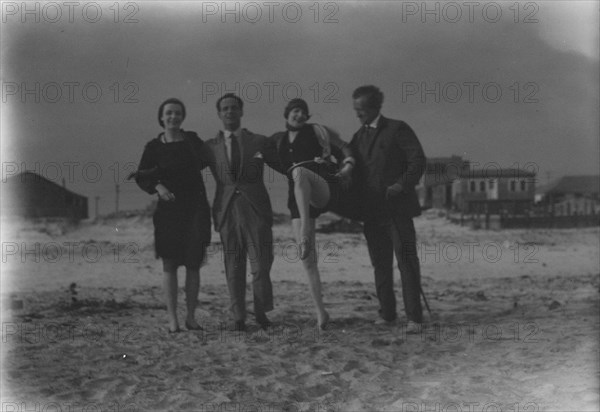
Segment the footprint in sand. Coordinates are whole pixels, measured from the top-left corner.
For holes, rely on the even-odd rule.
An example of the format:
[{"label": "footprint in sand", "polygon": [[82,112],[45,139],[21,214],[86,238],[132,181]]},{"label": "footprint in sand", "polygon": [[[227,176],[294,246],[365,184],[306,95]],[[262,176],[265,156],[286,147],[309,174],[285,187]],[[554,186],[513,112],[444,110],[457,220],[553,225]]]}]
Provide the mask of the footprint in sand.
[{"label": "footprint in sand", "polygon": [[336,351],[331,351],[327,353],[327,358],[333,360],[342,360],[344,359],[346,355],[344,353]]},{"label": "footprint in sand", "polygon": [[346,363],[347,364],[343,367],[343,371],[350,371],[354,369],[358,369],[360,365],[360,362],[356,360],[351,360]]},{"label": "footprint in sand", "polygon": [[375,347],[388,346],[391,344],[391,341],[387,339],[380,338],[376,338],[371,341],[371,345]]},{"label": "footprint in sand", "polygon": [[314,399],[329,394],[331,391],[331,385],[321,384],[317,384],[317,385],[310,387],[306,388],[305,392],[308,397],[308,399]]},{"label": "footprint in sand", "polygon": [[255,366],[249,370],[249,374],[255,377],[264,377],[269,376],[273,374],[273,371],[265,367]]},{"label": "footprint in sand", "polygon": [[119,379],[116,385],[112,394],[110,395],[117,399],[125,399],[133,395],[137,387],[140,383],[140,379],[136,377],[132,376],[127,376],[129,377],[124,377]]}]

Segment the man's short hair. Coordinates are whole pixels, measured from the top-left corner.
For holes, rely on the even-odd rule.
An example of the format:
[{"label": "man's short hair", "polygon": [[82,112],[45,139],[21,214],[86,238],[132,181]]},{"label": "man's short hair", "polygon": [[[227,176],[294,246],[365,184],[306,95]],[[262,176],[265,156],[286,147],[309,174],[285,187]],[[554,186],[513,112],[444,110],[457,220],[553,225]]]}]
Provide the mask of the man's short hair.
[{"label": "man's short hair", "polygon": [[217,100],[216,105],[217,111],[220,112],[220,104],[222,100],[229,98],[234,98],[238,103],[240,109],[243,109],[243,101],[240,97],[233,93],[226,93],[226,94],[222,96]]},{"label": "man's short hair", "polygon": [[367,104],[370,108],[381,109],[384,97],[383,93],[381,92],[379,88],[373,85],[365,85],[367,86],[362,86],[355,89],[352,95],[352,98],[355,99],[365,96],[367,99]]}]

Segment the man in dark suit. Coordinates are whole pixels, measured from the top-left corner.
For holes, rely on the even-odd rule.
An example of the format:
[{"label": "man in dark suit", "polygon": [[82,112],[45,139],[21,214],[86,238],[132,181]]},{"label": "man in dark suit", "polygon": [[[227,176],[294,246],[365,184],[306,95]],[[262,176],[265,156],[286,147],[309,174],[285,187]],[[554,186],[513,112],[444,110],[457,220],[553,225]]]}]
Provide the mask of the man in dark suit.
[{"label": "man in dark suit", "polygon": [[363,86],[356,89],[353,94],[353,105],[362,126],[354,135],[350,144],[356,159],[354,174],[356,188],[361,194],[359,206],[364,220],[364,232],[375,277],[376,290],[380,305],[378,324],[391,324],[397,319],[393,274],[393,256],[395,253],[401,276],[402,292],[407,319],[407,332],[418,332],[422,320],[420,268],[416,247],[416,238],[413,217],[420,215],[421,211],[415,188],[425,169],[425,156],[421,145],[414,132],[405,122],[386,118],[380,114],[384,95],[376,86]]},{"label": "man in dark suit", "polygon": [[252,277],[255,317],[258,324],[265,330],[271,325],[265,313],[273,309],[272,285],[270,278],[270,272],[273,261],[272,210],[268,193],[263,181],[264,162],[260,153],[267,137],[254,134],[240,126],[243,113],[243,101],[236,95],[229,93],[222,96],[216,103],[218,114],[225,129],[218,132],[216,137],[206,142],[210,152],[210,167],[217,185],[213,207],[213,218],[215,229],[219,231],[222,243],[227,282],[230,295],[230,307],[234,322],[229,328],[233,330],[245,330],[246,311],[245,302],[246,280],[246,259],[250,259]]}]

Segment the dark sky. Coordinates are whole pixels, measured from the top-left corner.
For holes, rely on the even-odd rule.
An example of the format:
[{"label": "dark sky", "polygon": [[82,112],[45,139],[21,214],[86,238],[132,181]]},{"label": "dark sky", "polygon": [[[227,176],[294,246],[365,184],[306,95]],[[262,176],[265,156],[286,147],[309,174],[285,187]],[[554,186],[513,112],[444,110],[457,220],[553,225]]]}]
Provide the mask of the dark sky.
[{"label": "dark sky", "polygon": [[[425,14],[421,2],[310,2],[227,2],[229,13],[225,13],[220,2],[120,2],[118,12],[113,2],[82,3],[70,9],[62,3],[30,3],[27,14],[19,2],[2,3],[2,179],[24,169],[34,169],[58,183],[65,177],[68,188],[90,197],[100,196],[101,214],[114,210],[114,181],[121,183],[121,209],[142,207],[152,199],[133,184],[124,182],[123,175],[138,161],[145,143],[161,131],[157,121],[157,106],[167,97],[178,97],[186,103],[188,114],[183,128],[196,131],[205,140],[220,130],[214,102],[222,92],[237,91],[246,102],[243,125],[256,133],[269,135],[284,128],[283,109],[288,100],[300,94],[309,102],[314,121],[336,128],[347,141],[360,125],[352,109],[351,91],[363,84],[379,85],[385,95],[383,115],[407,121],[418,135],[428,156],[460,155],[482,166],[519,167],[538,171],[539,183],[567,174],[599,174],[599,109],[598,2],[479,2],[428,2]],[[278,177],[273,185],[275,208],[284,211],[282,180]]]}]

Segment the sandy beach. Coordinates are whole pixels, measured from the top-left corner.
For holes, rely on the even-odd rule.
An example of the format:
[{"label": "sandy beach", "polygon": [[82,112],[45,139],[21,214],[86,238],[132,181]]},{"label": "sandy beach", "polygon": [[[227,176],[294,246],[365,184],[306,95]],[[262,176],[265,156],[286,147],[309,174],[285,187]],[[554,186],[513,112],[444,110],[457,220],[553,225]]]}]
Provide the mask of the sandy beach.
[{"label": "sandy beach", "polygon": [[[395,277],[400,323],[394,327],[374,325],[378,307],[366,244],[361,233],[318,233],[317,239],[326,306],[333,320],[329,330],[319,332],[306,280],[288,223],[275,225],[275,258],[272,275],[276,308],[269,315],[275,326],[264,332],[250,318],[247,333],[226,332],[228,297],[218,235],[214,233],[208,259],[201,271],[200,305],[196,316],[205,330],[167,334],[161,265],[154,257],[152,221],[147,217],[137,216],[69,226],[57,223],[35,224],[15,221],[3,222],[2,315],[2,410],[122,411],[147,410],[272,411],[599,411],[599,301],[600,273],[598,228],[486,231],[453,225],[434,210],[415,219],[424,290],[432,312],[420,334],[406,334],[398,272]],[[184,297],[182,289],[179,296],[180,320],[184,313]]]}]

